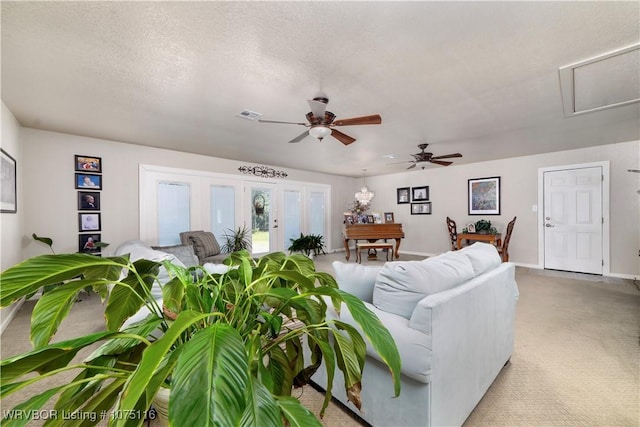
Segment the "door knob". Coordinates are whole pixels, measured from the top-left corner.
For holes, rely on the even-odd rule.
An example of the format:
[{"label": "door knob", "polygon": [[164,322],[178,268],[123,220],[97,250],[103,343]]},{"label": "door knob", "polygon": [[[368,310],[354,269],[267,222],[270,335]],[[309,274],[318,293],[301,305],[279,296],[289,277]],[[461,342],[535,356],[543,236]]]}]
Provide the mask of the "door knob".
[{"label": "door knob", "polygon": [[548,223],[544,225],[546,226],[544,227],[550,228],[555,226],[553,225]]}]

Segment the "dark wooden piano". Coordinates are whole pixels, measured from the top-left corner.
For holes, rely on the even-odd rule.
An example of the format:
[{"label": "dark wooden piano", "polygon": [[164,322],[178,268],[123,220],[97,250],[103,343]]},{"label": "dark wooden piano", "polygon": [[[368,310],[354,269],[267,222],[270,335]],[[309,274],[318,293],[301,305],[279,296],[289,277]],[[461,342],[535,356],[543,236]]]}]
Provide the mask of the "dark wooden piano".
[{"label": "dark wooden piano", "polygon": [[366,240],[372,243],[379,240],[395,239],[395,255],[396,259],[399,258],[399,248],[401,240],[404,236],[401,223],[386,223],[384,224],[346,224],[344,234],[344,243],[346,254],[346,260],[348,261],[350,257],[349,240],[356,240],[356,244],[358,240]]}]

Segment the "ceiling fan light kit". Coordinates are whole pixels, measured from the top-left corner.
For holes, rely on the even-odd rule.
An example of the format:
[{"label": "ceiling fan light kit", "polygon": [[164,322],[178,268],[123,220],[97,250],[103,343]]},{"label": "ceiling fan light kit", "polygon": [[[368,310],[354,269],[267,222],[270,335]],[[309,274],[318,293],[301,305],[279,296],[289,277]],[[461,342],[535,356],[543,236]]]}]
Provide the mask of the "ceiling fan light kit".
[{"label": "ceiling fan light kit", "polygon": [[257,120],[262,123],[273,123],[301,125],[310,128],[306,131],[288,142],[293,143],[297,143],[309,135],[321,141],[326,137],[330,135],[345,145],[348,145],[356,141],[356,139],[337,130],[334,126],[345,126],[362,125],[381,124],[382,120],[379,114],[345,119],[334,121],[337,115],[325,109],[329,101],[327,97],[316,97],[312,100],[308,100],[310,110],[305,116],[309,123],[299,122],[291,122],[267,120]]}]

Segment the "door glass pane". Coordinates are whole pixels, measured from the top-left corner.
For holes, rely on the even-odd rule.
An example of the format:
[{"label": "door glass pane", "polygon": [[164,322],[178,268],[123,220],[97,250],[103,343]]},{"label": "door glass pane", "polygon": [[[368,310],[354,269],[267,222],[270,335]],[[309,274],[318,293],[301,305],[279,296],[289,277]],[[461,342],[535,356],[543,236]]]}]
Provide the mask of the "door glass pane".
[{"label": "door glass pane", "polygon": [[179,232],[190,231],[190,185],[183,183],[160,182],[157,189],[158,223],[158,241],[159,245],[171,245],[180,244]]},{"label": "door glass pane", "polygon": [[252,253],[266,253],[270,251],[270,220],[271,194],[269,189],[265,188],[259,188],[254,187],[251,191],[252,226]]},{"label": "door glass pane", "polygon": [[210,226],[212,231],[220,245],[224,245],[224,234],[231,234],[235,229],[235,189],[231,186],[210,186]]},{"label": "door glass pane", "polygon": [[284,213],[283,219],[284,221],[284,249],[288,248],[291,244],[291,240],[299,237],[302,231],[301,222],[302,214],[301,203],[302,197],[300,191],[292,190],[285,190],[283,194],[284,206],[283,205]]},{"label": "door glass pane", "polygon": [[309,221],[310,233],[311,234],[324,236],[325,201],[324,192],[311,192],[310,197]]}]

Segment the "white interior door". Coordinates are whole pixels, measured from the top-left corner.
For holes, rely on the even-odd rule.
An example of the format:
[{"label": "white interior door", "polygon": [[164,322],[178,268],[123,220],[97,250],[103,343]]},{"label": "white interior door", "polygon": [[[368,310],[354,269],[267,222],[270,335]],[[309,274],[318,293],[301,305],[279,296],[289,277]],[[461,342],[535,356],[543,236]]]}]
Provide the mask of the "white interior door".
[{"label": "white interior door", "polygon": [[603,171],[601,166],[544,172],[544,212],[544,268],[596,274],[603,274],[603,198],[602,194],[603,182]]}]

